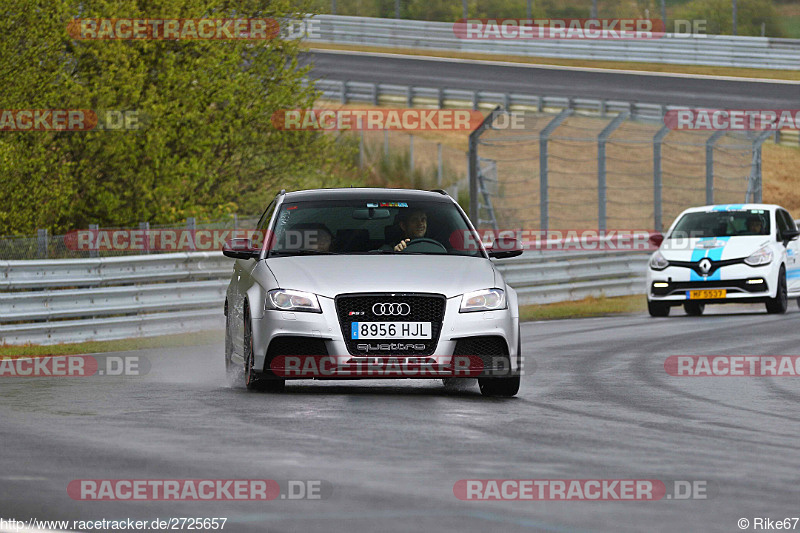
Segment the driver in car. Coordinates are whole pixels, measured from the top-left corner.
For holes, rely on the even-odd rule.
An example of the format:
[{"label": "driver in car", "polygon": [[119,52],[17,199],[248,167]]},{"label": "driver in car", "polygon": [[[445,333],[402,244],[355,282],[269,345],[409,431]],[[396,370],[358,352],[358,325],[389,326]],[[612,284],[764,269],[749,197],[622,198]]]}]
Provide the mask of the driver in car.
[{"label": "driver in car", "polygon": [[398,222],[403,234],[403,239],[393,248],[396,253],[404,250],[412,239],[424,238],[427,231],[427,215],[425,211],[417,209],[412,209],[408,211],[402,210],[398,215]]},{"label": "driver in car", "polygon": [[763,226],[761,218],[757,216],[752,216],[747,219],[747,233],[751,235],[761,235]]}]

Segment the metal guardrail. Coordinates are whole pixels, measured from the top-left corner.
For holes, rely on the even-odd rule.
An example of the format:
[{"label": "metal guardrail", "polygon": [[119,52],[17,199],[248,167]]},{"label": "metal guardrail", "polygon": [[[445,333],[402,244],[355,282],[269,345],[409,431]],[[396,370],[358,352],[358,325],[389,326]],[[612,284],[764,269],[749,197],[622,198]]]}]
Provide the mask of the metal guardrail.
[{"label": "metal guardrail", "polygon": [[378,47],[426,49],[470,53],[497,54],[524,56],[697,65],[800,70],[800,40],[757,37],[698,35],[687,37],[676,37],[671,34],[659,39],[582,40],[570,39],[503,40],[479,40],[459,38],[455,33],[453,23],[327,15],[316,15],[317,29],[307,42],[374,46]]},{"label": "metal guardrail", "polygon": [[[0,344],[49,344],[155,336],[167,334],[223,329],[222,306],[233,263],[219,253],[182,253],[159,255],[47,261],[0,261]],[[548,252],[530,251],[517,258],[503,260],[497,263],[509,283],[517,289],[521,304],[549,303],[602,295],[611,296],[644,293],[643,273],[648,254],[611,252]]]},{"label": "metal guardrail", "polygon": [[[318,79],[313,81],[315,87],[321,92],[322,99],[343,103],[362,102],[374,105],[402,105],[406,107],[470,108],[490,110],[499,105],[510,111],[558,112],[568,109],[582,115],[605,117],[627,113],[632,120],[663,123],[664,114],[670,110],[687,109],[687,106],[613,100],[498,92],[474,90],[423,87],[329,79]],[[776,143],[794,146],[800,144],[800,133],[796,129],[772,132],[771,137]]]}]

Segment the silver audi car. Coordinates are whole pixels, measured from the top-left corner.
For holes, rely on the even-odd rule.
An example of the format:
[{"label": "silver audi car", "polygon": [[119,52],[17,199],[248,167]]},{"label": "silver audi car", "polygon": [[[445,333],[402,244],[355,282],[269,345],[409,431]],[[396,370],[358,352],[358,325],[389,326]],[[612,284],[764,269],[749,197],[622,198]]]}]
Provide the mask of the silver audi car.
[{"label": "silver audi car", "polygon": [[249,390],[282,392],[288,379],[441,378],[446,387],[460,387],[476,377],[482,394],[490,396],[513,396],[518,392],[522,367],[517,296],[489,259],[511,257],[522,253],[516,240],[499,238],[485,247],[463,210],[446,192],[399,189],[352,188],[280,192],[267,208],[251,234],[231,240],[222,248],[225,256],[236,259],[224,306],[226,321],[225,364],[231,382],[243,381]]}]

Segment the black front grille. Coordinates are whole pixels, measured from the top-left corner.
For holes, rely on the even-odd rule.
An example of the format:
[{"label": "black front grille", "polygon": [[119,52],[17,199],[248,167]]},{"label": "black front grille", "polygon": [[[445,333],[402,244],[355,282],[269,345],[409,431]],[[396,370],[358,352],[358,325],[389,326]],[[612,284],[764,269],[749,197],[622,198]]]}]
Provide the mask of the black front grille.
[{"label": "black front grille", "polygon": [[[651,294],[658,296],[667,296],[689,290],[718,289],[738,289],[737,292],[756,293],[764,292],[769,290],[766,280],[761,284],[748,284],[745,278],[740,280],[723,280],[701,281],[677,282],[667,282],[669,287],[656,287],[651,285]],[[653,283],[665,283],[662,280]]]},{"label": "black front grille", "polygon": [[502,337],[496,336],[477,336],[475,337],[462,338],[457,340],[453,355],[456,356],[477,356],[481,358],[484,370],[495,369],[508,369],[507,363],[509,354],[506,341]]},{"label": "black front grille", "polygon": [[[445,307],[445,296],[439,295],[404,294],[399,293],[385,294],[376,294],[363,294],[341,295],[336,297],[336,305],[338,317],[349,353],[355,355],[431,355],[435,351],[441,330]],[[353,322],[431,322],[431,339],[425,340],[389,340],[351,340],[351,328]],[[412,311],[407,316],[377,316],[371,311],[375,303],[407,303]],[[368,349],[358,349],[358,345],[367,345]]]}]

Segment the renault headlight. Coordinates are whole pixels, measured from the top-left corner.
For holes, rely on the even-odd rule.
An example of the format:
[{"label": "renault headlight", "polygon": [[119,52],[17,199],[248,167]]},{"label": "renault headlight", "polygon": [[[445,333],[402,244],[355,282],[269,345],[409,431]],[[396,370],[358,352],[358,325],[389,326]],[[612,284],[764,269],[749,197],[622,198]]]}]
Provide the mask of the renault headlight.
[{"label": "renault headlight", "polygon": [[496,288],[486,289],[466,293],[462,296],[462,300],[459,312],[463,313],[468,312],[486,311],[497,310],[506,308],[506,303],[504,291]]},{"label": "renault headlight", "polygon": [[321,313],[321,309],[316,294],[301,291],[282,289],[276,289],[268,292],[265,309],[288,311],[312,312]]},{"label": "renault headlight", "polygon": [[770,264],[772,262],[774,255],[772,249],[768,246],[764,246],[755,252],[745,259],[745,263],[751,266],[761,266]]},{"label": "renault headlight", "polygon": [[669,262],[664,258],[660,251],[656,251],[651,258],[649,264],[650,268],[654,270],[660,271],[665,269],[669,266]]}]

